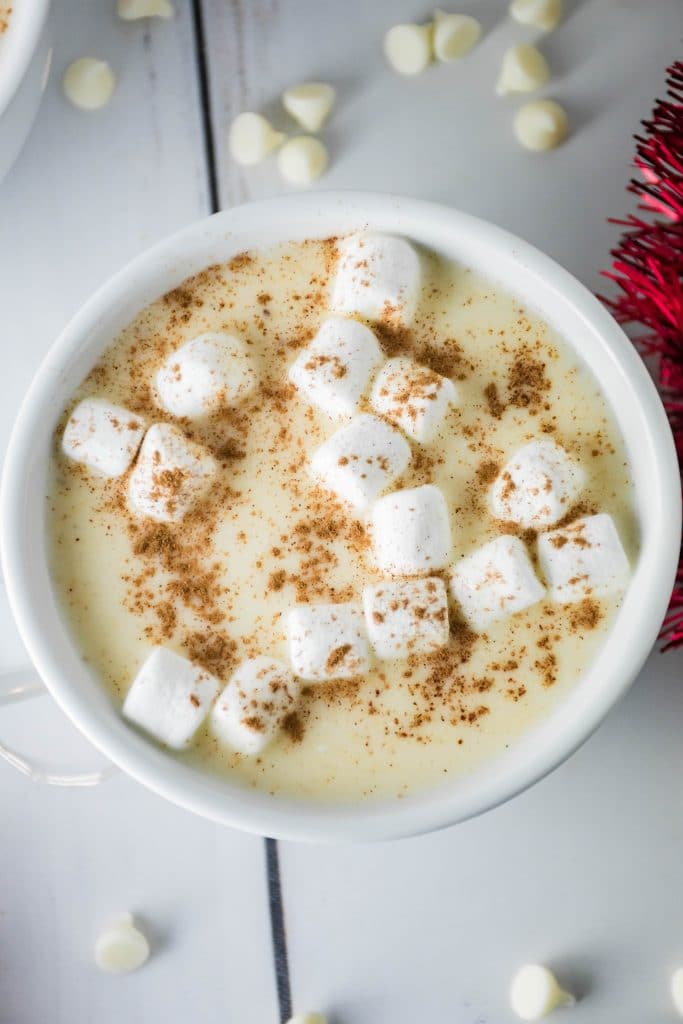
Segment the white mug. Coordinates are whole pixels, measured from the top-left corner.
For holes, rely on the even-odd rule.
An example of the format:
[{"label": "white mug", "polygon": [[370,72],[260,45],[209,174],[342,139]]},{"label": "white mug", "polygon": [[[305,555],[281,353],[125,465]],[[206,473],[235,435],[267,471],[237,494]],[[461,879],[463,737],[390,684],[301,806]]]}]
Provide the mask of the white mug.
[{"label": "white mug", "polygon": [[[327,192],[283,197],[235,208],[194,224],[138,257],[100,289],[71,322],[48,353],[23,403],[11,440],[4,471],[0,509],[2,558],[9,599],[24,643],[35,668],[58,703],[91,742],[123,770],[167,798],[202,815],[242,829],[283,838],[318,841],[385,839],[426,832],[461,821],[509,799],[556,767],[586,739],[635,678],[655,640],[667,606],[679,556],[681,513],[680,481],[673,440],[660,399],[642,361],[618,325],[591,293],[557,264],[521,240],[485,222],[437,204],[375,194]],[[397,799],[349,803],[315,802],[260,792],[186,762],[152,743],[126,724],[115,701],[83,661],[69,631],[50,581],[46,552],[44,495],[54,427],[66,403],[104,349],[143,307],[194,273],[247,249],[262,249],[283,241],[339,235],[362,228],[399,234],[489,276],[556,327],[593,373],[611,407],[625,441],[634,482],[636,513],[640,527],[639,553],[623,603],[596,657],[556,709],[503,753],[468,776]]]},{"label": "white mug", "polygon": [[51,57],[49,38],[48,16],[50,0],[21,0],[13,5],[6,31],[0,35],[0,182],[9,170],[24,144],[37,113],[49,72]]}]

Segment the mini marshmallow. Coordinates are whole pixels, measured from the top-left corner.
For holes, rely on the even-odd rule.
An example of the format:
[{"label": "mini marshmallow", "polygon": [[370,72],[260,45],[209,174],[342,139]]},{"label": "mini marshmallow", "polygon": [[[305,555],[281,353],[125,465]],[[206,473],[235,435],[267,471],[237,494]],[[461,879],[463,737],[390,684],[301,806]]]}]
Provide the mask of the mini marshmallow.
[{"label": "mini marshmallow", "polygon": [[312,135],[297,135],[292,139],[288,139],[276,157],[278,169],[283,178],[291,185],[298,185],[302,187],[310,184],[325,173],[329,159],[325,145],[318,139],[314,139]]},{"label": "mini marshmallow", "polygon": [[545,966],[534,964],[527,964],[520,969],[513,979],[510,991],[510,1002],[513,1012],[523,1021],[539,1021],[557,1008],[575,1004],[575,997],[562,989],[551,971]]},{"label": "mini marshmallow", "polygon": [[406,469],[411,457],[411,448],[399,432],[379,418],[369,414],[362,414],[353,418],[349,424],[340,428],[314,452],[310,466],[313,477],[327,489],[359,511],[364,509]]},{"label": "mini marshmallow", "polygon": [[550,72],[546,59],[538,49],[531,45],[522,43],[514,46],[507,50],[504,56],[496,88],[497,94],[502,96],[514,93],[532,92],[541,87],[550,78]]},{"label": "mini marshmallow", "polygon": [[399,325],[407,325],[412,321],[418,301],[421,279],[420,261],[416,250],[402,238],[379,234],[356,234],[346,239],[342,245],[330,304],[335,312],[360,315],[370,320],[385,321]]},{"label": "mini marshmallow", "polygon": [[522,24],[531,26],[542,31],[552,31],[557,25],[562,15],[562,0],[512,0],[509,11],[513,19]]},{"label": "mini marshmallow", "polygon": [[261,656],[245,660],[236,670],[212,709],[210,720],[212,730],[219,739],[240,754],[253,755],[262,751],[273,738],[280,727],[283,720],[298,698],[299,688],[286,664],[270,657]]},{"label": "mini marshmallow", "polygon": [[308,132],[316,132],[320,130],[331,112],[335,99],[335,90],[330,84],[319,82],[307,82],[289,88],[283,93],[282,100],[284,109]]},{"label": "mini marshmallow", "polygon": [[174,17],[174,10],[172,4],[167,0],[118,0],[117,5],[117,14],[123,20],[135,20],[148,17],[157,17],[168,19]]},{"label": "mini marshmallow", "polygon": [[448,62],[461,58],[471,51],[478,41],[481,35],[481,24],[471,16],[459,14],[451,14],[437,9],[435,17],[433,41],[435,55],[441,62]]},{"label": "mini marshmallow", "polygon": [[371,509],[371,528],[375,563],[382,572],[392,575],[415,575],[444,568],[450,559],[451,549],[451,535],[448,509],[442,492],[437,486],[429,485],[396,491],[376,501]]},{"label": "mini marshmallow", "polygon": [[118,974],[129,973],[141,967],[148,959],[150,952],[149,942],[141,931],[135,926],[132,914],[127,912],[117,916],[100,934],[95,942],[94,956],[96,964],[103,972]]},{"label": "mini marshmallow", "polygon": [[219,682],[206,671],[183,657],[163,647],[155,647],[140,669],[124,701],[123,713],[126,718],[147,732],[160,742],[174,749],[182,749],[188,746],[206,716],[219,688]]},{"label": "mini marshmallow", "polygon": [[158,423],[149,428],[141,446],[137,461],[129,478],[128,499],[129,506],[135,514],[161,522],[176,522],[182,519],[192,506],[206,494],[218,469],[216,461],[205,448],[188,440],[181,430],[171,425]]},{"label": "mini marshmallow", "polygon": [[107,477],[115,477],[124,473],[132,461],[140,445],[145,429],[142,419],[122,407],[97,399],[85,399],[75,407],[66,425],[62,439],[62,450],[67,457],[83,464]]},{"label": "mini marshmallow", "polygon": [[404,658],[411,654],[423,654],[432,653],[447,644],[449,637],[448,603],[445,585],[438,576],[424,579],[385,582],[364,588],[363,597],[366,626],[371,645],[379,658],[388,659]]},{"label": "mini marshmallow", "polygon": [[491,511],[496,518],[514,522],[525,527],[542,528],[552,525],[563,517],[583,486],[585,475],[581,467],[571,460],[562,447],[551,440],[531,441],[518,450],[508,461],[492,485],[490,496]]},{"label": "mini marshmallow", "polygon": [[630,575],[630,566],[612,518],[608,514],[603,513],[576,520],[566,527],[542,534],[538,539],[538,551],[541,567],[549,585],[552,599],[561,603],[579,601],[590,596],[604,596],[621,591],[627,586]]},{"label": "mini marshmallow", "polygon": [[384,51],[386,59],[392,68],[400,74],[413,75],[423,72],[431,62],[433,49],[432,43],[433,37],[433,28],[432,24],[419,25],[415,24],[399,24],[388,30],[384,38]]},{"label": "mini marshmallow", "polygon": [[341,604],[297,605],[290,610],[288,618],[288,631],[291,666],[295,674],[304,680],[313,681],[341,680],[354,678],[367,672],[370,666],[370,652],[364,628],[363,612],[357,605],[349,603]]},{"label": "mini marshmallow", "polygon": [[82,110],[90,111],[98,109],[106,105],[109,101],[113,93],[116,81],[113,71],[107,62],[94,58],[85,57],[76,60],[69,65],[64,74],[62,83],[65,96],[73,105]]},{"label": "mini marshmallow", "polygon": [[545,589],[536,576],[525,546],[519,538],[512,536],[500,536],[460,560],[453,568],[451,574],[451,593],[459,604],[466,619],[473,629],[480,632],[492,623],[527,609],[544,597]]},{"label": "mini marshmallow", "polygon": [[427,443],[433,439],[451,404],[457,404],[459,395],[452,381],[406,357],[395,357],[387,361],[378,375],[373,386],[370,402],[374,410],[394,423],[418,443]]},{"label": "mini marshmallow", "polygon": [[283,133],[276,131],[263,115],[252,112],[243,112],[234,119],[231,125],[228,138],[228,143],[231,155],[236,162],[245,166],[251,166],[259,163],[283,142],[286,137]]},{"label": "mini marshmallow", "polygon": [[560,104],[553,100],[544,99],[530,102],[521,107],[516,113],[513,124],[515,136],[522,146],[533,151],[545,151],[555,148],[566,139],[568,132],[568,119],[565,111]]},{"label": "mini marshmallow", "polygon": [[223,332],[208,332],[188,341],[166,359],[156,376],[155,383],[157,399],[162,408],[178,418],[200,418],[221,407],[235,404],[248,395],[255,387],[257,378],[248,346],[240,337]]},{"label": "mini marshmallow", "polygon": [[290,368],[289,379],[308,400],[332,418],[343,418],[352,416],[374,373],[383,361],[384,357],[376,337],[369,328],[355,320],[329,316],[323,323],[315,337]]}]

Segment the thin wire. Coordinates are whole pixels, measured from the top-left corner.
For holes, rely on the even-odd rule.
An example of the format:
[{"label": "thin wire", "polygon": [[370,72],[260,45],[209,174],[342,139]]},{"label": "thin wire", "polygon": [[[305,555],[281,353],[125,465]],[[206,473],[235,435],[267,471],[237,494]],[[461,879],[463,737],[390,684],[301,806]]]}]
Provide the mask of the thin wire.
[{"label": "thin wire", "polygon": [[0,743],[0,757],[13,768],[32,781],[60,787],[92,787],[100,784],[116,773],[119,769],[112,764],[98,771],[82,773],[57,773],[29,761],[14,751]]},{"label": "thin wire", "polygon": [[[108,765],[101,770],[79,773],[70,773],[55,772],[32,761],[0,743],[0,758],[31,781],[61,787],[92,787],[100,784],[119,770],[113,765]],[[21,670],[0,676],[0,680],[3,684],[3,689],[0,695],[0,706],[35,698],[46,695],[47,691],[38,677],[30,670]]]}]

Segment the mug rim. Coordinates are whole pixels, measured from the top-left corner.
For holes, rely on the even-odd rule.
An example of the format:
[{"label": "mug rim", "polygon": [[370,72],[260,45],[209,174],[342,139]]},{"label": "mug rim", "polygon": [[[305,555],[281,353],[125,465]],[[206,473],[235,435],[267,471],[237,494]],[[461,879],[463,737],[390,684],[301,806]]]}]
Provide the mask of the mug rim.
[{"label": "mug rim", "polygon": [[[630,685],[648,655],[664,616],[677,566],[680,541],[681,497],[677,457],[669,424],[653,382],[629,339],[592,293],[549,257],[505,230],[441,204],[383,194],[348,191],[293,194],[246,204],[195,222],[140,254],[100,287],[66,326],[43,360],[21,406],[8,446],[0,496],[0,549],[9,602],[28,655],[56,701],[88,739],[123,770],[164,797],[203,816],[251,832],[289,839],[317,841],[378,840],[424,833],[462,821],[502,803],[548,774],[580,746]],[[229,245],[272,224],[304,224],[307,231],[300,238],[324,237],[314,226],[338,220],[359,228],[397,221],[464,235],[483,247],[517,261],[525,273],[534,275],[593,332],[634,401],[633,414],[642,420],[643,464],[654,478],[652,524],[642,542],[637,568],[638,596],[631,584],[616,619],[588,667],[559,705],[573,710],[564,722],[554,713],[521,735],[507,753],[467,779],[422,789],[405,799],[370,799],[353,803],[307,800],[253,790],[188,766],[127,726],[118,712],[82,695],[72,680],[79,651],[70,637],[64,643],[74,657],[71,676],[49,640],[68,632],[55,607],[49,607],[27,565],[35,539],[29,527],[27,470],[39,436],[51,438],[54,424],[46,425],[42,411],[57,384],[63,385],[68,361],[79,351],[101,354],[107,343],[87,343],[97,324],[123,307],[130,294],[182,262],[193,249],[212,243]],[[592,691],[582,685],[592,674],[596,676]],[[564,337],[581,359],[583,351]],[[519,299],[533,306],[527,294]],[[421,243],[419,226],[413,236]],[[71,392],[81,382],[70,381]]]},{"label": "mug rim", "polygon": [[[22,0],[17,9],[11,12],[12,20],[7,31],[7,42],[3,47],[2,61],[0,63],[0,118],[19,88],[36,50],[48,13],[51,0]],[[25,12],[24,7],[32,8]],[[13,22],[18,22],[18,29]]]}]

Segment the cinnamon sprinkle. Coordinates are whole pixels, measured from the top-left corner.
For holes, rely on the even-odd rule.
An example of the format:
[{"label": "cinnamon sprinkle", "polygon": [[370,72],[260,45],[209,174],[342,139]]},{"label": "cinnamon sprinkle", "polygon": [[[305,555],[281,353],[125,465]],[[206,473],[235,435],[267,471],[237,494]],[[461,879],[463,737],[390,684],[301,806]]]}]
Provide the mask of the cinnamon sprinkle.
[{"label": "cinnamon sprinkle", "polygon": [[[317,410],[303,409],[295,388],[266,365],[254,393],[237,406],[218,409],[201,422],[181,421],[187,437],[209,448],[220,464],[220,485],[177,526],[137,520],[128,515],[125,496],[128,476],[106,486],[107,510],[124,519],[132,560],[122,571],[126,605],[140,620],[140,634],[154,642],[171,642],[207,671],[226,681],[243,658],[268,653],[268,637],[281,646],[285,612],[290,602],[360,601],[363,583],[379,579],[370,556],[371,540],[362,520],[309,482],[307,463],[311,450],[335,425],[321,424]],[[309,724],[336,707],[360,722],[369,715],[386,737],[428,744],[433,723],[447,722],[455,730],[479,729],[499,696],[518,703],[537,685],[533,669],[546,687],[558,679],[557,626],[578,634],[598,628],[604,614],[598,602],[589,600],[542,622],[551,628],[542,636],[535,618],[522,616],[511,624],[511,634],[532,630],[526,655],[519,641],[490,660],[478,657],[498,641],[474,632],[452,607],[449,643],[433,655],[410,656],[396,668],[380,664],[366,679],[304,687],[302,701],[281,721],[285,739],[300,744]],[[257,254],[241,252],[227,264],[209,269],[163,296],[163,329],[154,324],[148,329],[141,314],[139,336],[117,366],[105,359],[93,370],[88,385],[97,393],[110,393],[148,423],[172,421],[158,408],[151,386],[155,368],[186,340],[206,328],[238,331],[256,345],[270,344],[279,370],[291,363],[292,353],[310,343],[327,311],[330,280],[338,254],[336,239],[313,243],[323,265],[285,292],[262,274],[266,265]],[[471,332],[444,339],[438,320],[421,310],[409,329],[397,325],[389,308],[384,322],[372,326],[386,355],[406,354],[417,363],[418,373],[397,399],[405,404],[428,398],[440,375],[461,381],[476,373],[471,391],[481,397],[474,417],[465,406],[454,410],[452,422],[461,442],[453,515],[465,517],[466,529],[480,516],[487,532],[514,532],[532,546],[536,532],[491,520],[485,492],[498,475],[505,453],[502,426],[481,414],[482,408],[496,421],[507,411],[512,423],[521,424],[527,413],[543,410],[543,421],[531,427],[535,432],[555,432],[554,416],[547,409],[550,359],[537,344],[501,341],[499,379],[487,381]],[[260,516],[240,519],[226,546],[216,527],[233,506],[241,514],[249,499],[250,474],[256,466],[282,466],[282,487],[291,497],[292,515],[259,547]],[[230,560],[235,553],[253,564],[263,604],[245,636],[240,628],[239,595],[230,592]],[[413,445],[410,466],[394,486],[415,486],[451,472],[440,445]],[[273,431],[256,451],[251,426],[267,408]],[[326,367],[339,380],[348,369],[337,357],[310,357],[309,368]],[[608,431],[601,438],[579,438],[576,445],[597,457],[608,450]],[[165,493],[180,489],[181,474],[160,470],[156,482]],[[567,511],[560,528],[595,510],[587,501]],[[329,653],[328,671],[343,665],[351,645],[342,645]],[[251,309],[240,309],[236,297],[248,281],[257,285],[249,290]],[[409,695],[406,708],[396,713],[398,692]],[[283,305],[290,311],[283,326],[278,315]],[[255,712],[252,728],[265,726]],[[417,608],[416,618],[429,614],[427,608]],[[76,477],[81,467],[69,466]]]}]

